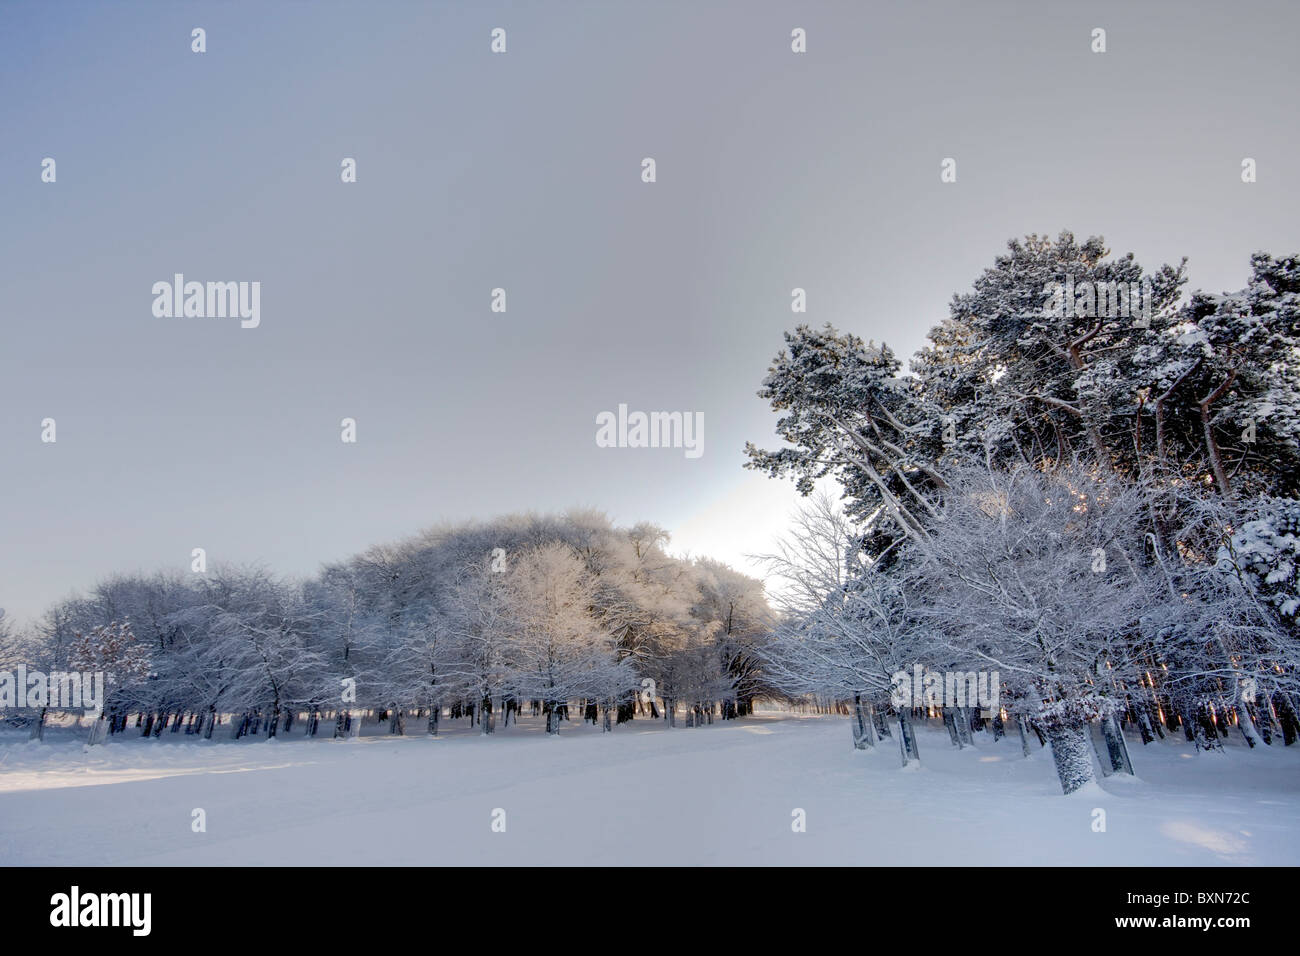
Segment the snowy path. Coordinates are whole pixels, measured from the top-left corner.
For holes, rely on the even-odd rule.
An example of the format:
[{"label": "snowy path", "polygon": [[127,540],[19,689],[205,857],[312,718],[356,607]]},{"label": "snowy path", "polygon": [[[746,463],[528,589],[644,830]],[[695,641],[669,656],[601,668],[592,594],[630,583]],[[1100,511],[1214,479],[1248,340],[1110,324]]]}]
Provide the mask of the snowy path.
[{"label": "snowy path", "polygon": [[[1046,750],[1025,761],[1014,737],[955,753],[942,730],[921,731],[922,770],[901,772],[892,740],[874,752],[853,752],[845,719],[761,717],[691,729],[641,720],[605,736],[589,726],[566,724],[560,739],[546,739],[532,720],[490,739],[455,731],[444,738],[374,736],[357,741],[303,740],[296,735],[273,742],[208,743],[120,740],[85,755],[77,742],[0,743],[0,864],[237,864],[382,865],[692,864],[1045,865],[1300,864],[1300,746],[1250,753],[1232,744],[1225,755],[1196,755],[1180,741],[1133,747],[1139,781],[1103,784],[1111,792],[1061,797]],[[1107,810],[1107,833],[1092,832],[1092,808]],[[791,832],[792,809],[807,811],[807,833]],[[191,810],[206,810],[207,833],[191,832]],[[506,833],[491,832],[492,811],[506,810]]]}]

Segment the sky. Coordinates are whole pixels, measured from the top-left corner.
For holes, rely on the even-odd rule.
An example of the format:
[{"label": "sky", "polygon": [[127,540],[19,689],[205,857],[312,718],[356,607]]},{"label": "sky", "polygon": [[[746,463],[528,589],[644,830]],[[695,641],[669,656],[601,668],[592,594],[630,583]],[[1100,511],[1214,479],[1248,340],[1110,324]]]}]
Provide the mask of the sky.
[{"label": "sky", "polygon": [[[587,2],[3,2],[0,9],[0,606],[19,622],[114,572],[188,569],[195,546],[212,561],[257,562],[292,576],[443,521],[594,506],[621,523],[651,520],[672,532],[672,548],[756,570],[748,555],[770,550],[799,501],[792,486],[743,469],[745,441],[772,448],[774,415],[755,394],[787,328],[828,322],[909,355],[1010,238],[1030,233],[1104,235],[1115,254],[1132,251],[1147,268],[1189,257],[1189,290],[1242,288],[1252,251],[1298,252],[1296,4],[1113,3]],[[179,272],[188,280],[260,282],[260,320],[155,316],[153,286]],[[597,447],[596,416],[619,408],[703,414],[703,450]],[[807,290],[807,314],[791,313],[792,288]],[[1258,181],[1241,182],[1242,158],[1256,159]],[[957,182],[940,182],[940,162],[956,159]],[[341,182],[342,159],[356,159],[357,182]],[[341,442],[341,419],[355,419],[357,442]],[[806,30],[807,53],[791,52],[793,29]],[[492,53],[492,29],[506,30],[506,53]],[[491,311],[492,289],[506,289],[506,312]],[[206,53],[191,51],[193,28],[206,30]],[[1106,30],[1106,52],[1092,52],[1094,27]],[[642,182],[643,158],[655,159],[656,182]],[[56,420],[56,442],[41,441],[44,419]],[[55,159],[56,181],[42,182],[43,159]]]}]

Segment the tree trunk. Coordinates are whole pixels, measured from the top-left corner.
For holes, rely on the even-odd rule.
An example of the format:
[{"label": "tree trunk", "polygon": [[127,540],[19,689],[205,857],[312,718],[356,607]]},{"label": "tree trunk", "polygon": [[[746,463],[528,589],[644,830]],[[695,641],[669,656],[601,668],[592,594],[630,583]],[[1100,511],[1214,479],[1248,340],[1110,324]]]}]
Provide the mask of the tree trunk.
[{"label": "tree trunk", "polygon": [[1144,746],[1154,741],[1155,737],[1150,716],[1146,709],[1140,705],[1137,708],[1138,724]]},{"label": "tree trunk", "polygon": [[96,720],[92,722],[91,728],[87,740],[87,746],[93,746],[106,742],[107,737],[108,725],[107,711],[106,708],[101,710],[100,714]]},{"label": "tree trunk", "polygon": [[1157,738],[1162,740],[1165,738],[1163,721],[1161,719],[1161,712],[1156,702],[1154,700],[1146,705],[1145,711],[1148,717],[1151,728],[1155,733]]},{"label": "tree trunk", "polygon": [[967,746],[973,746],[971,711],[969,707],[957,707],[954,712],[954,720],[958,734],[959,741]]},{"label": "tree trunk", "polygon": [[854,694],[853,701],[853,715],[850,726],[853,730],[853,740],[855,749],[867,749],[875,746],[875,734],[868,715],[862,703],[861,694]]},{"label": "tree trunk", "polygon": [[1194,728],[1194,737],[1198,750],[1206,750],[1221,749],[1218,732],[1211,719],[1208,706],[1203,702],[1195,705],[1189,714],[1191,722]]},{"label": "tree trunk", "polygon": [[1285,694],[1277,692],[1272,697],[1275,714],[1282,733],[1285,746],[1291,746],[1296,742],[1300,725],[1295,712]]},{"label": "tree trunk", "polygon": [[1116,716],[1112,713],[1104,717],[1101,722],[1101,727],[1112,772],[1133,776],[1133,771],[1126,743]]},{"label": "tree trunk", "polygon": [[1257,700],[1253,708],[1254,724],[1260,735],[1265,745],[1271,746],[1273,739],[1273,722],[1267,696]]},{"label": "tree trunk", "polygon": [[1247,702],[1243,700],[1237,705],[1238,726],[1251,749],[1264,742],[1261,737],[1256,727]]},{"label": "tree trunk", "polygon": [[900,732],[900,752],[902,756],[902,763],[904,767],[914,761],[919,762],[919,750],[916,742],[913,725],[907,708],[899,708],[898,713]]},{"label": "tree trunk", "polygon": [[1031,755],[1031,751],[1028,737],[1026,731],[1026,718],[1022,715],[1017,715],[1015,719],[1023,754],[1027,758]]},{"label": "tree trunk", "polygon": [[963,747],[962,741],[958,731],[956,719],[952,708],[944,707],[942,710],[942,719],[945,727],[949,733],[952,746],[960,751]]},{"label": "tree trunk", "polygon": [[1064,795],[1069,795],[1095,780],[1090,752],[1091,748],[1086,730],[1086,723],[1056,725],[1048,728],[1047,733],[1055,765]]},{"label": "tree trunk", "polygon": [[46,718],[48,707],[41,707],[37,717],[32,725],[29,736],[29,740],[34,740],[43,741]]},{"label": "tree trunk", "polygon": [[1231,497],[1231,485],[1223,463],[1220,449],[1214,436],[1210,411],[1211,405],[1220,398],[1231,384],[1236,375],[1235,369],[1222,384],[1212,393],[1200,402],[1200,414],[1204,437],[1212,469],[1221,494],[1225,497]]}]

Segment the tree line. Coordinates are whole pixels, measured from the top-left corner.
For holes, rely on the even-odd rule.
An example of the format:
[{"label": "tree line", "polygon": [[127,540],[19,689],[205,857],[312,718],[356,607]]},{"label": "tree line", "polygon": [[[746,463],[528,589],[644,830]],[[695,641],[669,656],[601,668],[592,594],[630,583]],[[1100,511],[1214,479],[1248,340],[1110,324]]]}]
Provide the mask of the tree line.
[{"label": "tree line", "polygon": [[[903,762],[919,758],[911,720],[932,715],[948,725],[954,746],[962,746],[973,729],[1003,734],[1005,723],[1050,744],[1064,793],[1092,780],[1091,748],[1105,772],[1132,773],[1124,729],[1148,742],[1178,730],[1203,749],[1238,731],[1252,747],[1300,736],[1297,622],[1300,533],[1300,265],[1296,257],[1252,256],[1250,282],[1236,293],[1183,295],[1186,262],[1145,271],[1130,254],[1113,258],[1100,236],[1081,242],[1067,233],[1014,240],[966,293],[958,295],[906,370],[890,349],[829,326],[788,331],[759,393],[779,415],[777,450],[747,445],[747,467],[794,480],[805,495],[830,476],[843,488],[842,505],[821,497],[803,512],[790,537],[768,563],[784,580],[781,622],[767,656],[770,679],[788,693],[813,693],[854,702],[858,746],[871,746],[896,720]],[[998,707],[898,706],[894,676],[919,664],[943,672],[995,671],[1001,679]],[[1143,314],[1111,307],[1109,290],[1145,289]],[[1078,299],[1061,308],[1061,289],[1077,290]]]},{"label": "tree line", "polygon": [[[642,714],[675,724],[681,710],[689,724],[746,715],[765,688],[756,648],[773,624],[761,583],[715,561],[671,556],[665,531],[648,523],[620,529],[599,513],[576,511],[559,516],[523,515],[437,528],[326,566],[306,581],[280,577],[259,566],[219,566],[202,573],[119,574],[54,605],[32,628],[0,632],[1,668],[23,661],[29,669],[104,671],[111,678],[93,742],[124,731],[133,723],[145,735],[182,730],[209,738],[228,719],[230,736],[276,736],[298,725],[303,734],[349,735],[364,712],[386,720],[392,733],[405,733],[407,719],[423,719],[433,735],[442,719],[466,719],[487,734],[526,711],[545,715],[547,731],[555,734],[575,703],[606,730]],[[42,735],[49,706],[28,713],[34,738]]]}]

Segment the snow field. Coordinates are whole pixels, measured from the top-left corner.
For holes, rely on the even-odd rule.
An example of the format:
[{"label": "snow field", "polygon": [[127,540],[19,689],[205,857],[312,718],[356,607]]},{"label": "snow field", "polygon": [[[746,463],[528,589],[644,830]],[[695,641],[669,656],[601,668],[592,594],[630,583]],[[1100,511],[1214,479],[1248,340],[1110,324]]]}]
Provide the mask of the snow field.
[{"label": "snow field", "polygon": [[[900,772],[896,736],[871,751],[853,751],[846,718],[765,715],[693,729],[640,720],[603,735],[598,728],[569,721],[558,738],[547,738],[537,717],[487,738],[456,724],[442,737],[373,735],[352,741],[291,737],[250,742],[120,739],[88,751],[69,733],[38,745],[17,738],[0,744],[0,863],[91,865],[711,865],[1294,865],[1300,861],[1300,747],[1249,751],[1232,740],[1223,754],[1197,753],[1181,739],[1130,745],[1138,780],[1110,779],[1064,798],[1046,749],[1024,760],[1014,734],[997,742],[979,733],[976,747],[955,752],[939,724],[917,728],[923,766]],[[193,809],[204,809],[207,832],[191,831]],[[807,832],[792,832],[793,810],[806,811]],[[1106,832],[1093,832],[1094,808],[1106,810]],[[505,833],[491,830],[495,810],[505,810]]]}]

